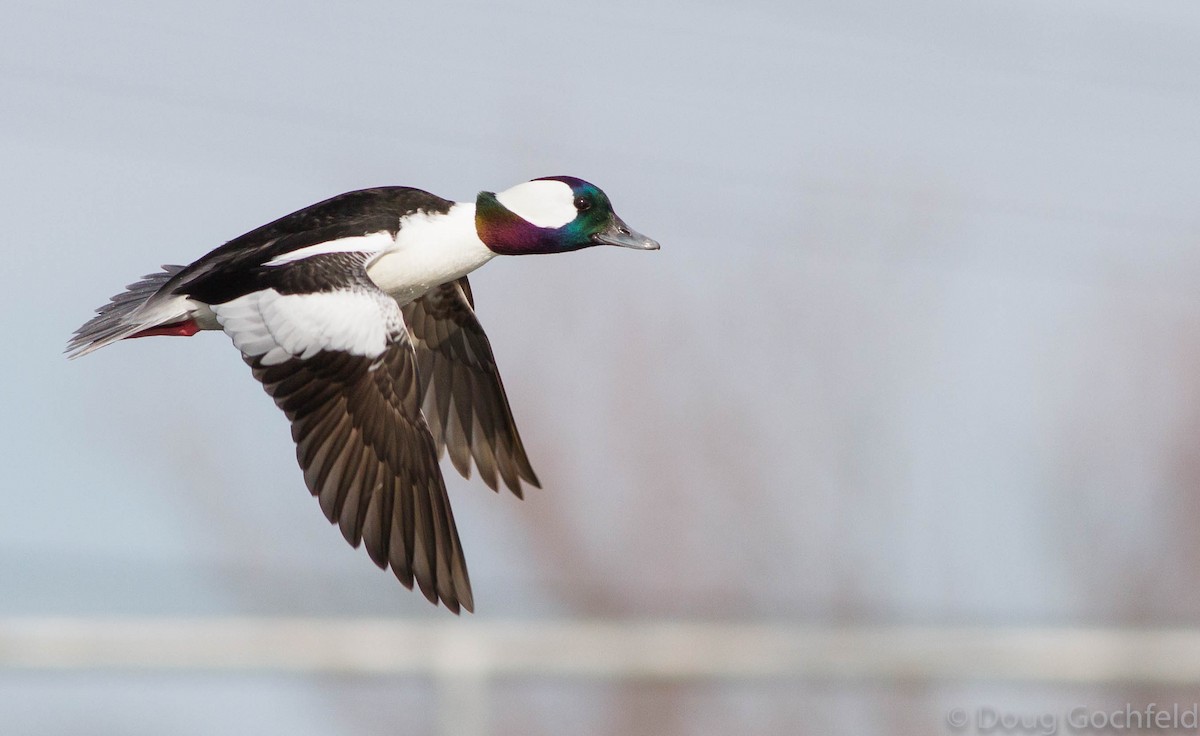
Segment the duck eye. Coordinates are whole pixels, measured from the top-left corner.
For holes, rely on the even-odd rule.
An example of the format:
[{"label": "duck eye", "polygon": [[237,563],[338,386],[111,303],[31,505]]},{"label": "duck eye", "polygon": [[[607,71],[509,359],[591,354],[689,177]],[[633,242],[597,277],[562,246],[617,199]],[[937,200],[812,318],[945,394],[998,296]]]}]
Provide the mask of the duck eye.
[{"label": "duck eye", "polygon": [[580,196],[574,199],[574,205],[578,211],[585,211],[591,208],[591,203],[587,198]]}]

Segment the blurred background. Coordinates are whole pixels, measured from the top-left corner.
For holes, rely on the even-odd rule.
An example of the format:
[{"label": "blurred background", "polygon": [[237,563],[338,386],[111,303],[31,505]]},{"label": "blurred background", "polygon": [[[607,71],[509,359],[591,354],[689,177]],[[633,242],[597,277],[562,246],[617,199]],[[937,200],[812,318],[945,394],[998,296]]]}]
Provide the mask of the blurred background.
[{"label": "blurred background", "polygon": [[[0,363],[5,464],[0,534],[0,621],[426,621],[444,635],[490,626],[750,624],[777,631],[888,627],[1142,631],[1192,627],[1200,614],[1200,248],[1200,54],[1200,10],[1193,2],[880,2],[604,3],[77,3],[7,0],[0,35],[0,134],[5,242],[0,284],[7,358]],[[498,259],[472,277],[479,315],[491,338],[519,427],[544,486],[522,502],[446,471],[479,611],[459,620],[398,585],[329,526],[302,484],[286,422],[221,335],[130,341],[70,363],[60,356],[69,334],[124,285],[164,263],[186,263],[239,233],[340,191],[407,183],[459,201],[554,173],[581,176],[604,188],[627,223],[663,243],[657,254],[603,248],[555,258]],[[967,679],[875,676],[568,677],[534,671],[492,679],[475,727],[492,734],[945,734],[947,708],[987,706],[1034,713],[1196,700],[1190,683],[1111,677]],[[0,646],[0,718],[9,733],[182,734],[233,732],[336,734],[446,733],[435,678],[419,672],[25,666]]]}]

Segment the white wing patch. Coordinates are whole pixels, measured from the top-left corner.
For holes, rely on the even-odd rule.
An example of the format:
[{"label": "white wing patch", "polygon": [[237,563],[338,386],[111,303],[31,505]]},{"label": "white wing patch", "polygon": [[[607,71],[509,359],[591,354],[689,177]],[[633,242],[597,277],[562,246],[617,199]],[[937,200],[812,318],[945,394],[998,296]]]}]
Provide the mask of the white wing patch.
[{"label": "white wing patch", "polygon": [[211,307],[219,323],[244,355],[261,358],[262,365],[275,365],[294,358],[306,359],[323,350],[339,351],[374,358],[386,351],[391,332],[403,324],[397,303],[382,293],[366,290],[345,289],[329,292],[281,295],[273,289],[265,289]]},{"label": "white wing patch", "polygon": [[282,254],[263,264],[269,267],[281,266],[314,256],[333,253],[354,252],[377,253],[393,245],[394,239],[390,232],[385,230],[360,236],[347,237],[307,246]]}]

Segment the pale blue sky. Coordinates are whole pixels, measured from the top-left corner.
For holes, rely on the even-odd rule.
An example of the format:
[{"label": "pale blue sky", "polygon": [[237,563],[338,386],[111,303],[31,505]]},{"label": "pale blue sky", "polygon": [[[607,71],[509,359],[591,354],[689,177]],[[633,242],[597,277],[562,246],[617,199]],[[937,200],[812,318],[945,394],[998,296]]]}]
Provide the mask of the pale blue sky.
[{"label": "pale blue sky", "polygon": [[[245,230],[342,190],[408,183],[459,200],[545,174],[576,174],[604,188],[629,224],[663,242],[662,252],[594,251],[553,258],[497,259],[472,281],[543,490],[520,502],[447,474],[482,617],[673,617],[830,622],[1062,623],[1191,622],[1200,613],[1195,452],[1200,416],[1200,254],[1199,11],[1193,3],[1088,2],[746,3],[317,3],[91,4],[9,1],[0,33],[0,140],[7,268],[0,269],[8,358],[1,362],[7,513],[0,515],[0,615],[253,613],[446,616],[375,568],[324,521],[297,471],[286,423],[221,335],[133,341],[69,363],[59,355],[71,331],[123,285],[163,263],[186,262]],[[284,730],[271,714],[303,712],[288,733],[362,732],[304,683],[266,683],[257,723]],[[0,707],[7,722],[42,723],[58,689],[6,678],[0,689],[23,697]]]}]

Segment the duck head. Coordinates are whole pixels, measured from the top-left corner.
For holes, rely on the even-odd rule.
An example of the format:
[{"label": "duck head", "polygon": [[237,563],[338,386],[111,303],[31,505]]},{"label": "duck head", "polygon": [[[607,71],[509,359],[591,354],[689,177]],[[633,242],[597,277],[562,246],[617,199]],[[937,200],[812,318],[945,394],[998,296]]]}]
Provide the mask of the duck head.
[{"label": "duck head", "polygon": [[599,245],[609,245],[644,250],[658,250],[659,243],[631,229],[616,215],[606,194],[592,183],[568,176],[556,176],[532,180],[499,193],[481,192],[476,199],[475,223],[478,237],[490,250],[501,255],[546,254],[567,252]]}]

